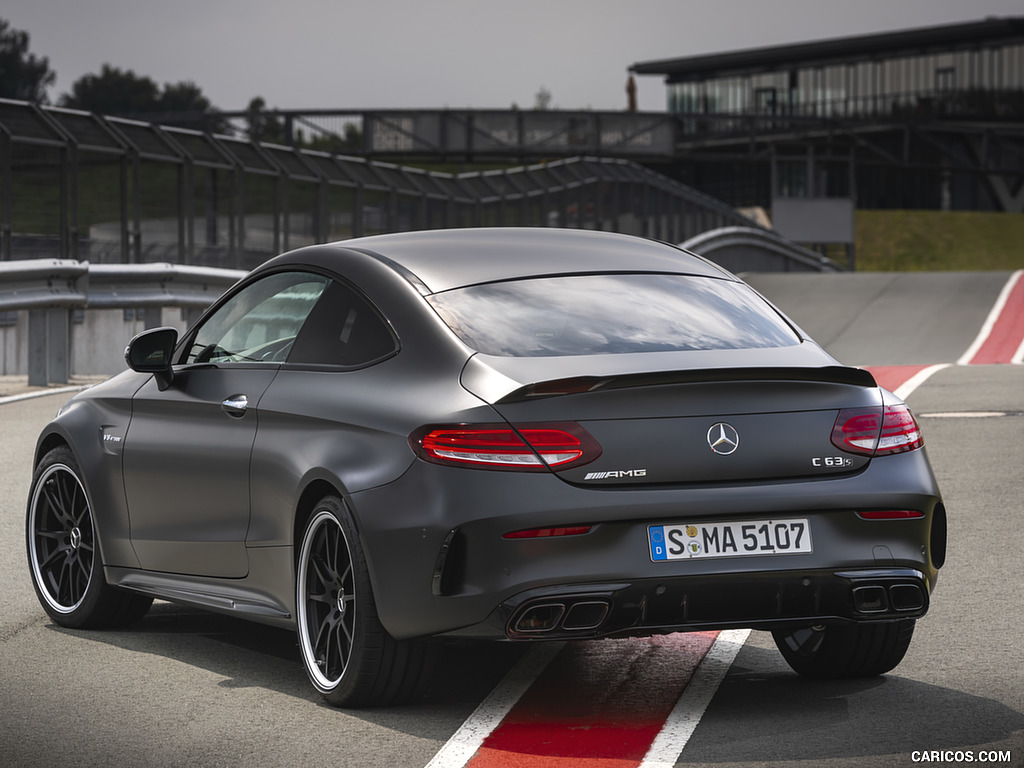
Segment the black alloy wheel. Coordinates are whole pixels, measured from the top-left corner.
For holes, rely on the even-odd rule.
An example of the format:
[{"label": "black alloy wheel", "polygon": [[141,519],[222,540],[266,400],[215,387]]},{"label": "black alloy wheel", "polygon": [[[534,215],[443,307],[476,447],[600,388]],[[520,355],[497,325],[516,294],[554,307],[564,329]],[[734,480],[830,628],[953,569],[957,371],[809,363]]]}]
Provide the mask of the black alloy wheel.
[{"label": "black alloy wheel", "polygon": [[27,516],[26,528],[29,564],[35,590],[44,609],[58,625],[76,628],[93,628],[121,626],[134,622],[145,614],[152,602],[152,598],[115,589],[105,584],[93,511],[74,456],[65,446],[49,451],[39,464],[34,475]]},{"label": "black alloy wheel", "polygon": [[352,656],[356,630],[357,609],[352,559],[347,540],[337,517],[327,509],[320,509],[309,522],[300,554],[299,601],[300,640],[307,669],[316,688],[325,694],[336,689],[344,676]]}]

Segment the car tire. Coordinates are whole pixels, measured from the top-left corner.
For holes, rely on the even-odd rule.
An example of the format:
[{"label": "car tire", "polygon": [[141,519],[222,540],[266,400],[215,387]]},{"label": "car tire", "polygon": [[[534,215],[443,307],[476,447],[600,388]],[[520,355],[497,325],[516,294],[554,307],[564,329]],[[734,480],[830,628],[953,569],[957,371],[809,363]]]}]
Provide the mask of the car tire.
[{"label": "car tire", "polygon": [[93,510],[77,461],[69,448],[62,446],[48,452],[39,463],[33,475],[26,521],[28,560],[34,588],[42,607],[56,624],[69,628],[92,629],[122,627],[141,619],[152,604],[152,598],[114,588],[106,583]]},{"label": "car tire", "polygon": [[835,679],[869,677],[883,674],[895,668],[902,660],[910,644],[915,626],[915,619],[906,619],[893,622],[868,624],[805,627],[796,629],[774,630],[772,634],[777,646],[790,667],[802,676],[820,679]]},{"label": "car tire", "polygon": [[398,641],[387,632],[378,618],[367,566],[355,525],[345,504],[337,496],[326,496],[316,505],[303,529],[297,560],[296,599],[299,642],[303,663],[313,686],[332,705],[342,707],[382,706],[406,701],[421,692],[427,681],[433,655],[432,647],[425,641]]}]

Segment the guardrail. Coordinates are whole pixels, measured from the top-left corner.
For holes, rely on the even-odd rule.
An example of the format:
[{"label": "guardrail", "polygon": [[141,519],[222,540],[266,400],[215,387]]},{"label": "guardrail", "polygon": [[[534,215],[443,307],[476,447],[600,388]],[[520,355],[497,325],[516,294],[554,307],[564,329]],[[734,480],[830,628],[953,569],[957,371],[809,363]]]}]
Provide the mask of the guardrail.
[{"label": "guardrail", "polygon": [[13,311],[25,309],[44,309],[48,308],[82,306],[86,303],[89,264],[72,260],[56,259],[41,259],[28,261],[0,262],[0,311]]},{"label": "guardrail", "polygon": [[233,270],[162,263],[128,265],[118,264],[101,264],[89,265],[89,286],[86,307],[99,309],[122,308],[161,308],[166,306],[198,308],[205,308],[247,273],[243,270]]},{"label": "guardrail", "polygon": [[85,304],[87,300],[88,265],[73,260],[46,259],[21,262],[0,262],[0,311],[29,310],[28,333],[29,383],[34,386],[50,383],[66,383],[69,375],[70,309]]},{"label": "guardrail", "polygon": [[164,307],[202,308],[207,306],[244,275],[245,271],[167,264],[105,265],[69,260],[45,259],[0,263],[0,312],[28,310],[28,376],[31,387],[67,383],[69,375],[72,311],[80,308],[103,309],[133,308],[146,311],[146,326],[159,324],[159,318],[148,313],[158,312]]}]

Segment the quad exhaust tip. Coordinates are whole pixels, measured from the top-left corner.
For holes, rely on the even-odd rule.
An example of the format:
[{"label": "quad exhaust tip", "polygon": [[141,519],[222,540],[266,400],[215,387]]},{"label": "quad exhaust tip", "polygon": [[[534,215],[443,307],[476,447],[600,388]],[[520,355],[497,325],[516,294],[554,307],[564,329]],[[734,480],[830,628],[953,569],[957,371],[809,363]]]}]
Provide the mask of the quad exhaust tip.
[{"label": "quad exhaust tip", "polygon": [[866,614],[876,614],[892,612],[911,612],[921,610],[925,605],[925,597],[921,588],[916,584],[903,584],[881,585],[877,584],[861,585],[854,587],[852,591],[855,610],[859,613]]},{"label": "quad exhaust tip", "polygon": [[610,610],[610,603],[606,600],[585,599],[572,602],[557,601],[534,604],[521,611],[511,624],[512,634],[539,634],[559,630],[567,632],[583,632],[597,629],[606,619]]}]

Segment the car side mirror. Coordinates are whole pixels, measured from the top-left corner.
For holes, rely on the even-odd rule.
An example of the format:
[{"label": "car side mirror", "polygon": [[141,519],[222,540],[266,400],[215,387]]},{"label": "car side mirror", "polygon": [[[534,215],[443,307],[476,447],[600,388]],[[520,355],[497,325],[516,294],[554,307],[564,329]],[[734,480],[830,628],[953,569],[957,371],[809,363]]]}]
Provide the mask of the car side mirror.
[{"label": "car side mirror", "polygon": [[172,357],[178,338],[177,329],[170,327],[160,327],[147,330],[135,336],[126,347],[124,357],[129,368],[137,372],[154,374],[158,387],[162,391],[169,387],[173,379]]}]

